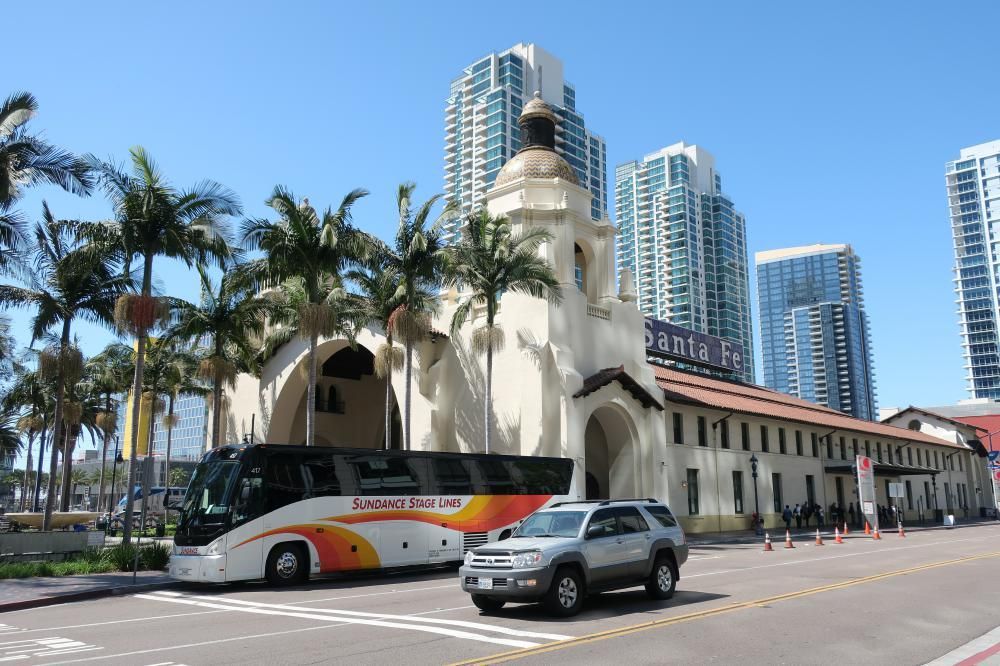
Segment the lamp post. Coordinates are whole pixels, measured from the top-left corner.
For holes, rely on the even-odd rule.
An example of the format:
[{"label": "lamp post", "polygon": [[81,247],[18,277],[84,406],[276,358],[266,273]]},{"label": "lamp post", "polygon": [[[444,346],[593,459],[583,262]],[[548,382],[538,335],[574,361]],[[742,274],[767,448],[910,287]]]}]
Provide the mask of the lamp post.
[{"label": "lamp post", "polygon": [[113,464],[113,470],[111,484],[111,500],[108,505],[109,509],[109,525],[110,523],[110,518],[114,511],[114,507],[113,500],[116,495],[116,472],[117,464],[124,461],[119,451],[119,437],[116,435],[115,444],[115,450]]},{"label": "lamp post", "polygon": [[758,460],[752,452],[750,459],[752,479],[753,479],[755,499],[755,512],[756,518],[755,531],[757,536],[761,536],[763,529],[761,515],[759,511],[759,504],[758,485],[757,481],[758,477]]}]

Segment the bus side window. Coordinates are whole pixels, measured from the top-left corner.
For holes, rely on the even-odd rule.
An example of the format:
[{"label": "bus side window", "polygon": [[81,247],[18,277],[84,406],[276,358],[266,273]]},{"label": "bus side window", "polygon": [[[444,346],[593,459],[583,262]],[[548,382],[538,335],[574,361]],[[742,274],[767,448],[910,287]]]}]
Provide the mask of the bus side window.
[{"label": "bus side window", "polygon": [[510,495],[523,494],[520,489],[515,485],[505,461],[480,459],[476,463],[481,473],[483,482],[482,487],[477,487],[476,494],[493,495]]},{"label": "bus side window", "polygon": [[303,467],[308,483],[310,497],[338,496],[342,493],[337,475],[336,464],[336,458],[331,455],[307,457],[303,463]]},{"label": "bus side window", "polygon": [[240,480],[240,484],[234,497],[233,507],[232,528],[262,515],[262,498],[263,480],[259,477],[245,477]]},{"label": "bus side window", "polygon": [[444,495],[474,495],[471,474],[464,461],[453,458],[435,458],[433,461],[434,493]]},{"label": "bus side window", "polygon": [[268,454],[265,470],[265,481],[267,485],[266,497],[267,501],[266,511],[273,511],[294,502],[300,501],[307,498],[307,491],[298,455],[285,452],[273,451]]}]

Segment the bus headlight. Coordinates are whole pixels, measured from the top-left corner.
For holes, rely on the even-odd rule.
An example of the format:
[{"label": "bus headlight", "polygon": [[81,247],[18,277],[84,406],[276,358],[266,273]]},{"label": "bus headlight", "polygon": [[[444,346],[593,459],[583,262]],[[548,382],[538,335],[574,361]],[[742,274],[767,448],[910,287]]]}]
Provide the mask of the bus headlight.
[{"label": "bus headlight", "polygon": [[512,559],[512,565],[514,569],[532,567],[540,565],[542,561],[542,553],[539,551],[531,551],[527,552],[515,554]]},{"label": "bus headlight", "polygon": [[219,555],[223,553],[224,549],[224,537],[220,537],[211,543],[208,547],[206,553],[208,555]]},{"label": "bus headlight", "polygon": [[466,566],[471,566],[473,561],[474,554],[472,550],[468,550],[465,555],[464,562]]}]

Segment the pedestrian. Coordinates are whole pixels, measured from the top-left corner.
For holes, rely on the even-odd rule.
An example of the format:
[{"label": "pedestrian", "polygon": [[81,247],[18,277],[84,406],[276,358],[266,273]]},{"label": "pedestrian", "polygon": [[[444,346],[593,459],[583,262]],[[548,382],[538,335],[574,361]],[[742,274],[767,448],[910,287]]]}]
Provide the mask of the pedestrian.
[{"label": "pedestrian", "polygon": [[802,511],[800,505],[797,503],[793,511],[793,515],[795,519],[796,523],[797,529],[801,529],[802,525]]},{"label": "pedestrian", "polygon": [[850,502],[848,512],[850,520],[852,526],[857,527],[856,513],[853,503],[854,502]]},{"label": "pedestrian", "polygon": [[782,514],[782,518],[786,524],[786,530],[790,530],[791,521],[792,521],[793,514],[791,510],[788,505],[786,505]]},{"label": "pedestrian", "polygon": [[820,529],[824,528],[824,513],[823,509],[819,504],[816,508],[817,521],[817,525]]}]

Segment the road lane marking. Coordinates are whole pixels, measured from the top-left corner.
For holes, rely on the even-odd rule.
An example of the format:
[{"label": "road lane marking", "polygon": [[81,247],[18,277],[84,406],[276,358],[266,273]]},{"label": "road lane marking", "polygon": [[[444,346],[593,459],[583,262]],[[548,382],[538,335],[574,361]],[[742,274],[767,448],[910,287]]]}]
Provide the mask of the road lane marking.
[{"label": "road lane marking", "polygon": [[163,602],[185,604],[205,607],[235,610],[248,613],[316,620],[327,622],[335,621],[347,624],[357,624],[388,628],[395,628],[437,634],[450,637],[522,648],[539,646],[536,642],[503,638],[436,626],[425,626],[380,620],[355,618],[355,617],[326,615],[319,613],[296,612],[282,611],[259,607],[243,607],[234,605],[226,606],[219,603],[213,603],[184,598],[161,597],[137,593],[134,597]]},{"label": "road lane marking", "polygon": [[[412,615],[399,615],[332,609],[318,609],[312,608],[308,611],[315,613],[326,613],[354,617],[359,617],[454,626],[527,638],[536,638],[554,640],[567,640],[574,637],[565,635],[535,632],[476,622],[435,618],[416,617]],[[224,603],[279,610],[290,610],[300,612],[304,610],[295,606],[280,604],[270,604],[225,598]],[[187,597],[187,598],[210,601],[217,598],[200,596]]]},{"label": "road lane marking", "polygon": [[[117,624],[132,622],[144,622],[150,620],[166,619],[170,618],[222,613],[233,611],[215,610],[200,611],[134,618],[125,618],[117,620],[53,627],[30,629],[21,629],[20,631],[24,633],[61,631],[67,629],[86,628],[106,625]],[[0,634],[5,636],[8,634]]]},{"label": "road lane marking", "polygon": [[99,650],[104,648],[71,639],[59,637],[48,637],[6,642],[0,644],[0,662],[9,662],[35,658]]},{"label": "road lane marking", "polygon": [[991,631],[965,644],[930,662],[925,666],[969,666],[983,662],[994,654],[1000,651],[1000,626]]},{"label": "road lane marking", "polygon": [[977,560],[1000,557],[1000,551],[993,552],[933,563],[873,575],[750,601],[731,604],[725,606],[594,633],[568,640],[548,644],[455,663],[450,666],[463,666],[497,664],[608,639],[614,638],[652,629],[716,616],[756,607],[799,598],[816,594],[843,589],[884,579]]}]

